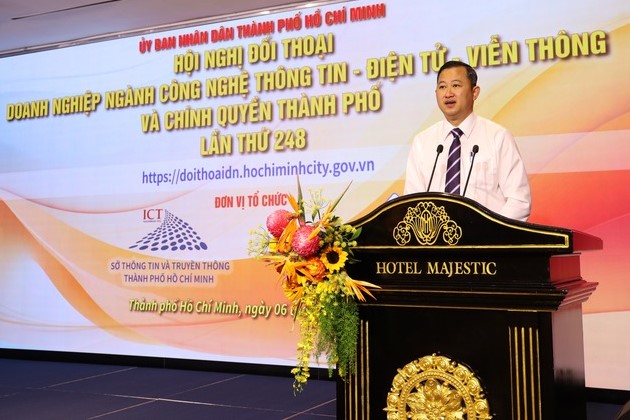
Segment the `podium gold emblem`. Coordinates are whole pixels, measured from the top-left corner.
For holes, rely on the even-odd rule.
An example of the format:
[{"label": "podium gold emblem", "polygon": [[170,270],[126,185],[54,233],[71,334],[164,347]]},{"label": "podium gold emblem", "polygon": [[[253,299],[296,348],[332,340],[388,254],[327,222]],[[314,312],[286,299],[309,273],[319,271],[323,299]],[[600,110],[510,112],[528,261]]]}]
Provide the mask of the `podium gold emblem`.
[{"label": "podium gold emblem", "polygon": [[450,419],[484,420],[491,419],[488,402],[484,396],[484,391],[478,378],[465,366],[443,356],[425,356],[410,363],[398,370],[398,374],[394,377],[391,389],[388,394],[386,411],[388,420],[418,419],[427,420]]},{"label": "podium gold emblem", "polygon": [[409,207],[406,214],[393,230],[393,235],[398,245],[403,246],[407,245],[411,240],[413,235],[419,244],[428,246],[436,244],[437,240],[441,237],[444,242],[449,245],[456,245],[463,234],[460,226],[450,218],[443,206],[438,207],[432,202],[420,202],[414,207]]}]

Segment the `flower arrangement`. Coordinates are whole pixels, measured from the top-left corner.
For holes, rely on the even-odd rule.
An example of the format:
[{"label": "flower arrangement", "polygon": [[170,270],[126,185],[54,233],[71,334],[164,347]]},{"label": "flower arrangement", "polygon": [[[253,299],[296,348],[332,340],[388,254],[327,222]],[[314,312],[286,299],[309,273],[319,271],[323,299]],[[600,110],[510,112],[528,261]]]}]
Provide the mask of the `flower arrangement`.
[{"label": "flower arrangement", "polygon": [[310,375],[309,365],[312,356],[326,355],[330,375],[335,365],[341,378],[345,378],[348,373],[354,372],[359,321],[357,299],[365,302],[365,295],[373,296],[369,289],[379,287],[368,282],[351,279],[345,269],[345,265],[354,261],[352,250],[361,231],[343,222],[333,212],[350,185],[343,192],[331,205],[322,197],[321,192],[312,192],[309,202],[303,199],[299,178],[297,199],[289,193],[290,210],[282,209],[273,212],[266,218],[266,229],[261,226],[252,231],[252,237],[249,242],[249,253],[272,265],[279,274],[279,280],[285,294],[292,304],[292,314],[300,326],[301,336],[297,346],[297,364],[291,371],[294,376],[293,390],[301,392]]}]

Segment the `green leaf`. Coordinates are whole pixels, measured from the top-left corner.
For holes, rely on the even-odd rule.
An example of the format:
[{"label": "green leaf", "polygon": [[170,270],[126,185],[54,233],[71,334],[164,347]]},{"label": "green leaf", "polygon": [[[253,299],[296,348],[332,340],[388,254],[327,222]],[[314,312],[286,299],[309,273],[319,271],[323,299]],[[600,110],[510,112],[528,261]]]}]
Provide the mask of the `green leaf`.
[{"label": "green leaf", "polygon": [[351,240],[355,240],[356,239],[360,236],[362,229],[362,227],[358,227],[354,232],[351,238]]},{"label": "green leaf", "polygon": [[345,194],[348,190],[352,183],[352,181],[350,181],[350,182],[341,194],[335,201],[332,205],[330,212],[331,210],[331,212],[334,211],[334,210]]},{"label": "green leaf", "polygon": [[298,206],[299,214],[298,218],[300,225],[304,225],[305,221],[305,217],[304,204],[302,189],[299,177],[299,175],[297,175],[297,190],[298,188],[297,197],[297,202]]}]

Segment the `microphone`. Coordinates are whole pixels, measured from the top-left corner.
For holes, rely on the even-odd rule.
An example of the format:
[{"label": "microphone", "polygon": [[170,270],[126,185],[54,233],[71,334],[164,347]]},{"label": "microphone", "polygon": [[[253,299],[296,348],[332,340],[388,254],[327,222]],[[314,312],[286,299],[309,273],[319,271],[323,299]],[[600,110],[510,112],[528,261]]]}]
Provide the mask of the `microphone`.
[{"label": "microphone", "polygon": [[474,162],[475,157],[479,150],[479,146],[478,145],[474,145],[472,150],[471,153],[471,163],[467,177],[465,186],[463,191],[462,196],[465,196],[468,184],[471,174]]},{"label": "microphone", "polygon": [[435,159],[432,171],[426,192],[429,192],[432,181],[435,171],[438,159],[444,148],[445,147],[441,144],[437,146],[436,153],[437,153]]}]

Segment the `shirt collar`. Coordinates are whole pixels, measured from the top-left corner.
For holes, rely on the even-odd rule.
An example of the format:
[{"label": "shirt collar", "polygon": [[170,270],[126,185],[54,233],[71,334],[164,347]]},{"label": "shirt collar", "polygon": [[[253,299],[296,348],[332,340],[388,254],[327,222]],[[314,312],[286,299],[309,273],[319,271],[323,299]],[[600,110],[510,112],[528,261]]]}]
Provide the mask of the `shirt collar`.
[{"label": "shirt collar", "polygon": [[[463,137],[468,137],[472,131],[476,121],[477,121],[477,117],[474,112],[471,112],[469,116],[467,116],[465,120],[458,126],[460,130],[464,133]],[[455,128],[455,126],[445,120],[443,125],[444,129],[444,134],[447,138],[451,130]]]},{"label": "shirt collar", "polygon": [[[469,137],[472,132],[474,126],[477,118],[476,114],[473,111],[458,127],[462,130],[463,134],[462,138]],[[443,141],[447,141],[451,139],[450,132],[456,127],[451,124],[444,119],[443,124],[442,135]]]}]

